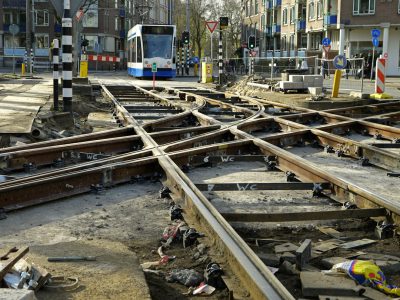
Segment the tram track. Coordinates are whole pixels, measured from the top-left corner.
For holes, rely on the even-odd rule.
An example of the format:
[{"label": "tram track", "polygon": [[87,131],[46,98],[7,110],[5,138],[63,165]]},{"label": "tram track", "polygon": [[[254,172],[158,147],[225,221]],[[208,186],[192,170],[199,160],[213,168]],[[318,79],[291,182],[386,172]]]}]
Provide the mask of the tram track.
[{"label": "tram track", "polygon": [[[44,171],[0,183],[0,207],[9,210],[58,199],[144,178],[151,180],[164,179],[164,184],[172,190],[177,201],[185,204],[187,211],[192,211],[192,220],[196,220],[206,227],[216,246],[225,255],[227,262],[254,299],[293,299],[292,295],[270,271],[232,226],[231,222],[268,222],[363,218],[368,217],[384,217],[395,223],[399,222],[400,206],[394,201],[335,175],[292,152],[294,148],[309,147],[337,157],[346,157],[356,163],[362,159],[371,167],[396,172],[400,169],[400,156],[381,147],[353,139],[352,135],[359,134],[381,140],[395,146],[400,138],[400,129],[389,125],[388,119],[396,122],[400,106],[395,103],[386,103],[318,112],[302,108],[296,108],[269,101],[205,90],[170,88],[157,93],[135,86],[109,86],[102,84],[103,93],[114,105],[113,115],[123,128],[93,134],[1,150],[1,168],[9,173],[24,170],[24,165],[42,167]],[[305,193],[311,202],[316,202],[315,198],[330,199],[339,205],[346,202],[354,203],[359,208],[353,211],[333,209],[327,210],[317,205],[312,210],[299,213],[270,211],[266,210],[259,212],[260,204],[244,208],[242,204],[235,208],[225,204],[224,210],[215,207],[209,199],[209,193],[250,193],[263,191]],[[236,163],[261,167],[264,175],[255,181],[241,181],[230,178],[232,182],[214,181],[210,178],[202,182],[194,182],[203,167],[227,166]],[[371,122],[374,111],[386,119],[386,124]],[[61,159],[62,163],[56,170],[48,170],[48,166]],[[83,158],[85,153],[91,155],[93,162]]]}]

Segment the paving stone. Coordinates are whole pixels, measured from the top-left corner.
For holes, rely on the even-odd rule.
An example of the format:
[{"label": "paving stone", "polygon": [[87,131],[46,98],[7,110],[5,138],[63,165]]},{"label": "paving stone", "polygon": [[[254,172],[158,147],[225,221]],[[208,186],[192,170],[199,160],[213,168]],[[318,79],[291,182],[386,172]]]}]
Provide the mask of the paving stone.
[{"label": "paving stone", "polygon": [[302,270],[302,269],[306,263],[307,264],[311,258],[311,245],[312,241],[310,239],[306,239],[300,246],[296,251],[296,265],[297,269]]},{"label": "paving stone", "polygon": [[0,299],[15,300],[37,300],[33,291],[32,290],[18,289],[4,288],[0,288]]},{"label": "paving stone", "polygon": [[345,243],[341,245],[341,248],[348,249],[357,248],[355,247],[360,247],[372,244],[372,243],[376,243],[377,241],[369,239],[361,239],[354,241]]},{"label": "paving stone", "polygon": [[362,292],[363,287],[356,284],[353,280],[343,276],[335,276],[329,275],[319,272],[301,272],[300,277],[302,288],[303,296],[307,296],[316,297],[319,295],[346,296],[359,296]]},{"label": "paving stone", "polygon": [[270,253],[257,253],[257,254],[261,260],[262,260],[265,265],[273,267],[279,267],[280,263],[280,259],[276,254]]},{"label": "paving stone", "polygon": [[295,245],[289,242],[287,243],[286,243],[278,245],[275,246],[275,253],[281,253],[295,251],[298,249],[298,246]]},{"label": "paving stone", "polygon": [[280,259],[283,263],[283,261],[287,261],[294,264],[296,263],[296,257],[293,253],[289,252],[284,252],[284,253],[280,255]]}]

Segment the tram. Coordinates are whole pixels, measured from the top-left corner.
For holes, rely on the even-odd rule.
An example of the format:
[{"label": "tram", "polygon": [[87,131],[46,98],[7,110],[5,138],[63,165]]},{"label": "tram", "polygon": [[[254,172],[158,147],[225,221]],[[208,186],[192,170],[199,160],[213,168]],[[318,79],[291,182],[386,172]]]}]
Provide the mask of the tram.
[{"label": "tram", "polygon": [[127,40],[127,44],[129,48],[128,55],[128,74],[135,77],[153,77],[152,68],[153,64],[156,63],[157,67],[156,77],[163,78],[172,78],[176,76],[175,52],[174,50],[176,31],[176,27],[173,25],[148,25],[138,24],[131,28],[128,33]]}]

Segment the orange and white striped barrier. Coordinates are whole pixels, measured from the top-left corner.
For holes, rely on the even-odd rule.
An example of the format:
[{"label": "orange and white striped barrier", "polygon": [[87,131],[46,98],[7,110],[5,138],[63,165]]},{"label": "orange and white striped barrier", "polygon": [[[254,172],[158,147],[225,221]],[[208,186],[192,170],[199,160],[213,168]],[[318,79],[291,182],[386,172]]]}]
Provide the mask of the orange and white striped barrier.
[{"label": "orange and white striped barrier", "polygon": [[384,58],[378,58],[376,64],[376,72],[375,89],[375,93],[379,94],[383,94],[385,91],[385,87],[386,67],[386,59]]},{"label": "orange and white striped barrier", "polygon": [[88,55],[88,60],[91,61],[108,62],[120,62],[120,58],[118,57],[112,56],[94,55]]}]

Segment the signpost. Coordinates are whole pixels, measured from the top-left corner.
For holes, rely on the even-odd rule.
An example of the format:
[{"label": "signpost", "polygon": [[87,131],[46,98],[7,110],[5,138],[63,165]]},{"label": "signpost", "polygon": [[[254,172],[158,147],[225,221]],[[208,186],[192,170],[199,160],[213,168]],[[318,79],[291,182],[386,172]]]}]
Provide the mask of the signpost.
[{"label": "signpost", "polygon": [[155,90],[155,75],[157,71],[157,64],[154,62],[152,65],[153,81],[153,90]]},{"label": "signpost", "polygon": [[206,21],[206,26],[210,32],[211,54],[211,62],[213,58],[213,33],[215,30],[218,24],[218,21]]},{"label": "signpost", "polygon": [[331,40],[329,38],[325,37],[322,41],[322,46],[324,53],[323,53],[325,58],[327,58],[327,55],[331,48]]},{"label": "signpost", "polygon": [[333,64],[336,69],[334,79],[332,91],[332,97],[334,98],[338,97],[339,89],[340,85],[340,81],[342,73],[341,72],[342,69],[346,68],[347,62],[347,60],[345,56],[343,55],[337,55],[333,60]]},{"label": "signpost", "polygon": [[19,26],[15,24],[11,24],[9,27],[9,30],[10,32],[13,36],[13,74],[15,74],[15,35],[19,33]]},{"label": "signpost", "polygon": [[378,47],[379,45],[379,39],[378,39],[381,33],[379,29],[372,29],[371,32],[373,48],[372,61],[372,63],[370,75],[370,79],[372,82],[373,76],[374,65],[375,57],[375,47]]}]

